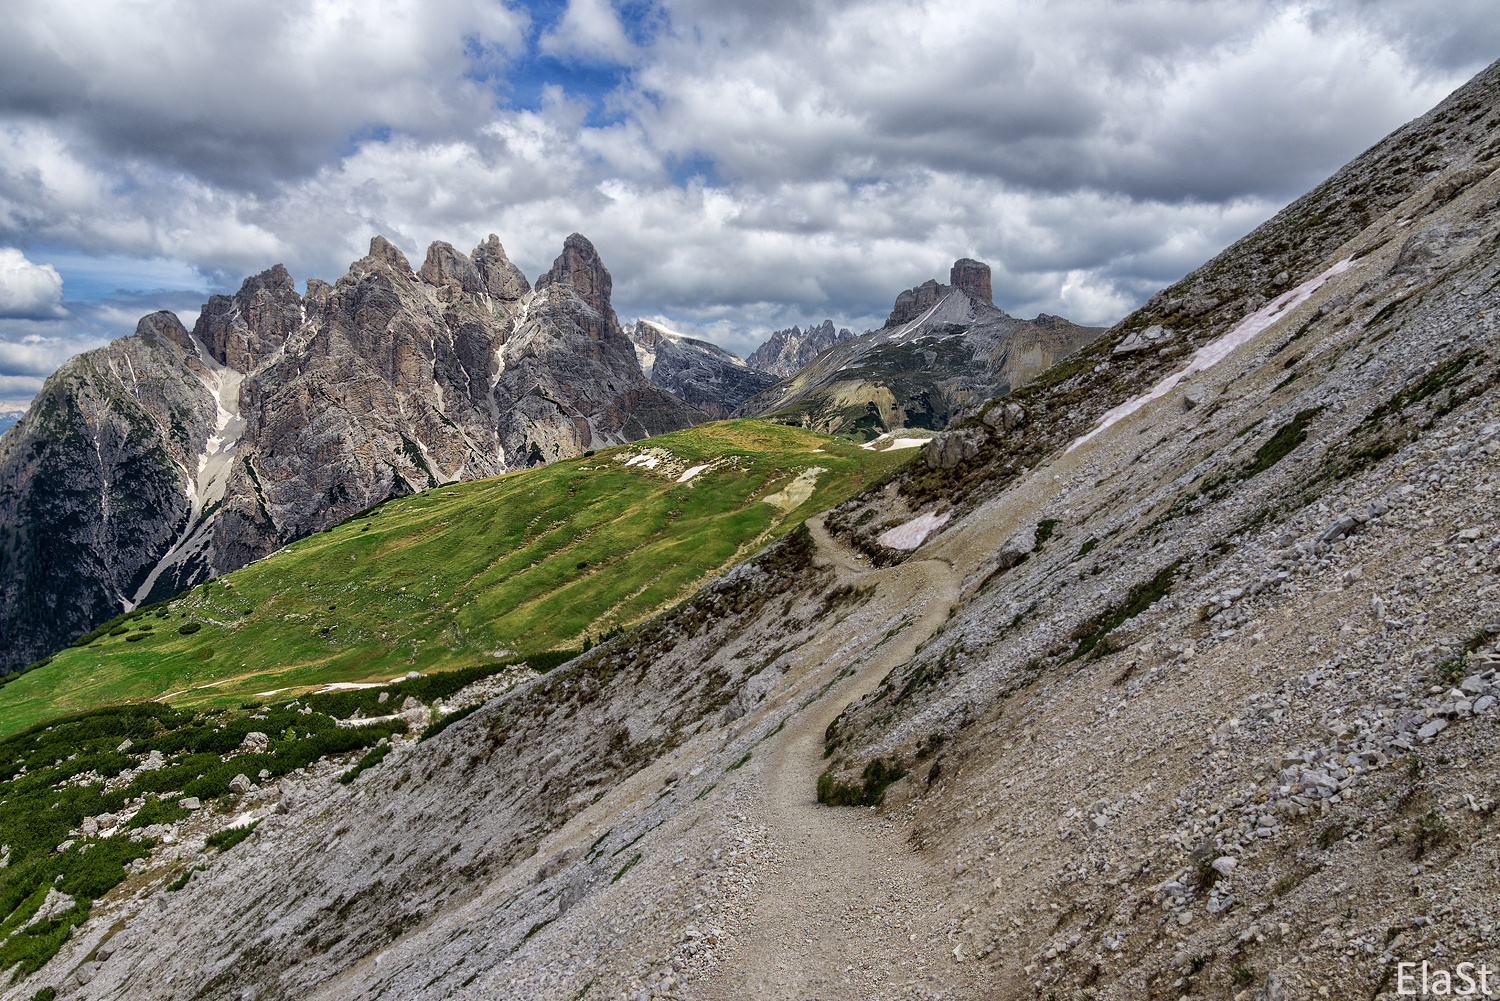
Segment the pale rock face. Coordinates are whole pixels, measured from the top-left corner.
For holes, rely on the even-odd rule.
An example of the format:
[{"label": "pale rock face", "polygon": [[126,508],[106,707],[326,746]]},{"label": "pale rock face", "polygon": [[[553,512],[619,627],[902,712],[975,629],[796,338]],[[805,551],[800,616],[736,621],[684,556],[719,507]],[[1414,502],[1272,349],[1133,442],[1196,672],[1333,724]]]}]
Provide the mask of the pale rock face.
[{"label": "pale rock face", "polygon": [[485,241],[477,246],[470,256],[483,278],[485,291],[496,299],[505,302],[516,302],[531,291],[531,287],[524,275],[508,258],[496,235],[491,233]]},{"label": "pale rock face", "polygon": [[655,384],[718,419],[728,418],[736,406],[778,381],[774,375],[752,369],[742,359],[720,346],[680,334],[645,320],[639,320],[628,330],[643,372]]},{"label": "pale rock face", "polygon": [[835,344],[855,336],[852,330],[845,328],[835,329],[831,320],[826,320],[821,325],[809,326],[805,331],[797,326],[773,332],[766,341],[745,360],[749,367],[783,379],[793,376],[822,352]]},{"label": "pale rock face", "polygon": [[235,296],[212,296],[190,332],[168,311],[145,316],[134,335],[72,359],[50,378],[28,413],[0,441],[0,523],[10,541],[0,573],[0,670],[22,667],[128,607],[171,596],[210,576],[231,570],[387,498],[458,480],[478,478],[696,424],[708,415],[648,382],[610,304],[611,277],[589,241],[575,234],[534,292],[493,235],[466,257],[444,241],[433,243],[416,273],[401,250],[379,235],[337,283],[310,280],[302,296],[281,264],[246,280]]},{"label": "pale rock face", "polygon": [[991,269],[987,264],[968,258],[957,260],[950,270],[950,285],[964,291],[974,298],[986,304],[993,305],[993,297],[991,285]]}]

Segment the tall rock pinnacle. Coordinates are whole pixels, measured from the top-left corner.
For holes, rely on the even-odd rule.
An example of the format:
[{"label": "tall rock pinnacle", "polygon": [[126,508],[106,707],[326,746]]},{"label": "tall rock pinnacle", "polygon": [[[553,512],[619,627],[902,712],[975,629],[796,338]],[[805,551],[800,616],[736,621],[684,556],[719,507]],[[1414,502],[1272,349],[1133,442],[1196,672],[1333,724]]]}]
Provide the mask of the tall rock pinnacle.
[{"label": "tall rock pinnacle", "polygon": [[987,264],[965,257],[955,262],[950,271],[950,285],[963,290],[978,298],[985,304],[993,305],[991,282],[991,269]]},{"label": "tall rock pinnacle", "polygon": [[612,279],[591,242],[581,234],[573,233],[566,238],[562,254],[555,259],[551,270],[539,277],[536,284],[538,290],[554,284],[569,284],[582,300],[602,315],[612,316],[611,297]]}]

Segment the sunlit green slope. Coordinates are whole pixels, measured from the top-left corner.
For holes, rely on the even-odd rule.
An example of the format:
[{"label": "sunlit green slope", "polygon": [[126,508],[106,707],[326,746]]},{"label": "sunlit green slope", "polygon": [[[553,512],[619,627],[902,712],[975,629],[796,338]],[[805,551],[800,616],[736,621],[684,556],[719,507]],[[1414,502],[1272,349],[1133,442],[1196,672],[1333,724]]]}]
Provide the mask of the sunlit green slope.
[{"label": "sunlit green slope", "polygon": [[337,683],[379,681],[403,674],[470,666],[512,651],[524,654],[582,644],[608,630],[637,622],[689,593],[697,584],[911,458],[915,451],[879,452],[801,429],[743,420],[710,424],[493,479],[455,484],[392,501],[156,608],[139,611],[0,687],[0,736],[57,713],[120,701],[165,698],[176,704],[222,703],[271,692]]}]

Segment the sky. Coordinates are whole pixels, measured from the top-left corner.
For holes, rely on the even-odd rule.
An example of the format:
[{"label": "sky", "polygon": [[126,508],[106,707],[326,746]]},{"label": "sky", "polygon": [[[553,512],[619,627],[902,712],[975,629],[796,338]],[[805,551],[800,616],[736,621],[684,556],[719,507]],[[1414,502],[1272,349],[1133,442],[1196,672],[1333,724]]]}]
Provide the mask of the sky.
[{"label": "sky", "polygon": [[647,317],[747,354],[773,329],[829,319],[857,330],[880,326],[896,294],[971,256],[991,264],[996,303],[1018,317],[1054,312],[1079,322],[1107,325],[1232,242],[1400,124],[1420,114],[1500,55],[1500,25],[1491,0],[598,0],[93,0],[0,0],[6,31],[0,35],[0,410],[24,406],[66,357],[129,333],[144,312],[170,307],[190,326],[207,294],[234,291],[245,276],[283,262],[297,279],[337,279],[380,232],[419,262],[428,243],[441,238],[466,251],[493,232],[530,279],[544,271],[574,230],[594,241],[612,275],[621,319]]}]

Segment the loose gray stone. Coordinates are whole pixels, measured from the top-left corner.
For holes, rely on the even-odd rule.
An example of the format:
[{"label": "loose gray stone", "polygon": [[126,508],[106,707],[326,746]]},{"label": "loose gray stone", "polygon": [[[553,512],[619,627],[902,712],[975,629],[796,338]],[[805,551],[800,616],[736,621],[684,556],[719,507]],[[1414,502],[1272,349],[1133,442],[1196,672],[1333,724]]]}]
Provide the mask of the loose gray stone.
[{"label": "loose gray stone", "polygon": [[1447,720],[1442,718],[1435,718],[1429,722],[1417,731],[1417,737],[1424,739],[1434,737],[1448,727],[1449,724]]}]

